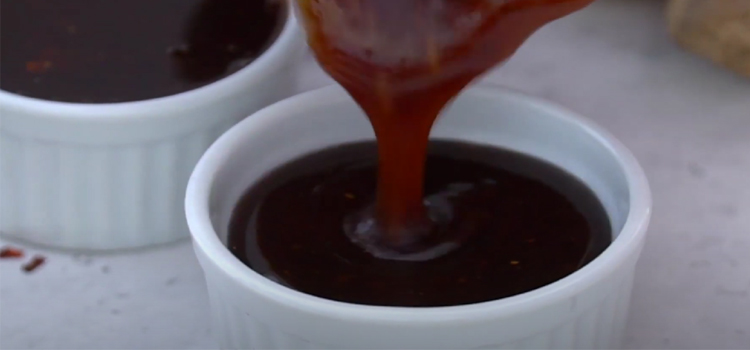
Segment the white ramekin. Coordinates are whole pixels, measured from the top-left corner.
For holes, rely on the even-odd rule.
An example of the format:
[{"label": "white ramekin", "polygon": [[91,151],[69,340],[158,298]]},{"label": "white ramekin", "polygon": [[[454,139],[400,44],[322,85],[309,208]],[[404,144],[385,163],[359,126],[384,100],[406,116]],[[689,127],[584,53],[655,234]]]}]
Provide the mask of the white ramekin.
[{"label": "white ramekin", "polygon": [[72,104],[34,99],[0,91],[0,231],[4,236],[53,247],[76,249],[123,249],[165,243],[189,236],[182,206],[186,184],[193,167],[208,146],[220,135],[238,121],[261,108],[293,94],[296,64],[305,44],[290,8],[281,33],[269,49],[247,67],[219,81],[194,90],[162,98],[133,102],[109,104]]},{"label": "white ramekin", "polygon": [[599,349],[617,347],[620,343],[626,321],[636,262],[642,249],[651,211],[650,190],[640,166],[628,150],[606,132],[575,114],[547,102],[499,88],[470,88],[447,109],[432,131],[433,138],[464,140],[512,149],[550,161],[577,176],[593,189],[606,208],[616,236],[611,246],[590,264],[557,282],[530,292],[500,300],[464,306],[421,308],[363,306],[327,300],[297,292],[275,283],[254,272],[233,256],[225,246],[228,222],[235,203],[248,187],[273,168],[294,158],[321,148],[345,142],[373,139],[373,133],[363,114],[341,88],[328,87],[285,100],[264,109],[235,126],[210,147],[197,166],[188,185],[186,211],[196,253],[205,274],[211,303],[214,332],[223,348],[286,349],[348,349],[363,348],[396,349],[595,348]]}]

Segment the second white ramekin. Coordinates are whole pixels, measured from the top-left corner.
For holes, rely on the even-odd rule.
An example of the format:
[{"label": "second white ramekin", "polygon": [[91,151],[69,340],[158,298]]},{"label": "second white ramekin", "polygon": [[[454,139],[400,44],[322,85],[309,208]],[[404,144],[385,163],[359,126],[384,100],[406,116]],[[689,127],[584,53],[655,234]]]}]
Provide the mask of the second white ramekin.
[{"label": "second white ramekin", "polygon": [[266,279],[235,258],[225,246],[231,212],[245,190],[274,168],[304,154],[341,143],[374,139],[373,132],[362,112],[341,88],[330,87],[297,96],[265,108],[228,131],[207,152],[197,166],[189,183],[185,206],[196,253],[206,278],[212,311],[213,329],[223,349],[550,349],[616,348],[620,345],[627,317],[636,264],[643,245],[651,210],[650,190],[642,170],[630,152],[606,132],[575,114],[545,101],[497,88],[470,88],[446,111],[434,128],[432,137],[462,140],[512,149],[544,159],[565,169],[585,182],[598,196],[610,217],[614,234],[613,243],[596,259],[578,271],[549,285],[520,295],[489,302],[453,307],[417,308],[364,306],[327,300],[295,291]]},{"label": "second white ramekin", "polygon": [[186,183],[193,167],[207,147],[222,133],[241,119],[269,104],[291,95],[294,89],[296,64],[305,44],[290,8],[284,27],[274,43],[256,60],[238,72],[209,85],[180,94],[143,101],[111,104],[80,104],[45,101],[0,91],[0,232],[3,236],[59,248],[90,250],[134,248],[173,241],[189,236],[182,205]]}]

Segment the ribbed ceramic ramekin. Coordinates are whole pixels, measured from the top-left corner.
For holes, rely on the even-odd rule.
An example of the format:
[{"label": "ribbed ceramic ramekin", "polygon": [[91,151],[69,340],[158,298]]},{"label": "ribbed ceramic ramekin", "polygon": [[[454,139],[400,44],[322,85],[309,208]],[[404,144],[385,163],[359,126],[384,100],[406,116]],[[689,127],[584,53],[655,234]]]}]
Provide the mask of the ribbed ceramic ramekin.
[{"label": "ribbed ceramic ramekin", "polygon": [[247,188],[277,166],[312,151],[341,143],[374,139],[372,131],[361,111],[340,87],[330,87],[296,96],[266,108],[240,123],[220,138],[201,159],[188,184],[186,211],[196,253],[206,277],[212,310],[214,331],[223,349],[245,349],[544,349],[613,348],[620,345],[627,317],[635,267],[643,245],[651,210],[650,190],[642,170],[630,152],[606,132],[574,114],[547,102],[498,88],[469,88],[441,117],[432,133],[433,138],[462,140],[512,149],[547,160],[565,169],[585,182],[598,196],[610,217],[614,234],[613,243],[596,259],[578,271],[550,285],[519,295],[495,301],[463,306],[428,308],[381,307],[350,304],[318,298],[295,291],[266,279],[235,258],[225,246],[230,215],[239,198]]},{"label": "ribbed ceramic ramekin", "polygon": [[0,91],[0,230],[3,236],[54,247],[78,249],[124,249],[169,242],[189,236],[182,206],[186,184],[193,167],[207,147],[221,134],[238,121],[261,108],[292,94],[295,82],[294,71],[305,43],[290,9],[284,28],[270,48],[256,60],[235,74],[201,88],[172,96],[135,102],[108,104],[76,104],[38,100]]}]

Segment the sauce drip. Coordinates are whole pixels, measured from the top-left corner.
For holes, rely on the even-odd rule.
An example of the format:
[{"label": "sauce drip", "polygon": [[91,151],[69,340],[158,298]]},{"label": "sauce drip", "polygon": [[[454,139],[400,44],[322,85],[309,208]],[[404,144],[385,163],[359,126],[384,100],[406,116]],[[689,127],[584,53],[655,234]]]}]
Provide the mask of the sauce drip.
[{"label": "sauce drip", "polygon": [[[436,222],[424,200],[424,167],[429,136],[432,125],[445,105],[473,80],[496,65],[508,59],[530,35],[545,24],[585,7],[594,0],[297,0],[310,45],[319,63],[332,78],[342,85],[365,112],[375,132],[378,146],[378,174],[376,203],[373,211],[352,219],[360,222],[370,217],[376,223],[377,233],[357,232],[351,233],[355,240],[373,253],[385,258],[394,258],[428,248],[419,244],[441,224]],[[365,226],[353,224],[349,231]]]}]

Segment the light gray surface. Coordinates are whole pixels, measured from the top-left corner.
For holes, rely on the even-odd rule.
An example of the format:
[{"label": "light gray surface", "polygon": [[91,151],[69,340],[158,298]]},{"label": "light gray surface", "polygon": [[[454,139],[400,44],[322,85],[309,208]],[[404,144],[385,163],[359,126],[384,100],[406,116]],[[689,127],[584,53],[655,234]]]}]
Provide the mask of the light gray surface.
[{"label": "light gray surface", "polygon": [[[601,123],[631,148],[642,163],[650,179],[654,194],[655,208],[650,233],[637,276],[626,346],[632,348],[750,349],[750,80],[743,80],[681,51],[669,40],[665,30],[661,0],[601,0],[587,10],[549,26],[533,37],[505,67],[488,79],[556,101]],[[44,348],[159,349],[212,348],[205,285],[190,245],[185,243],[128,254],[79,256],[31,249],[27,253],[43,253],[50,261],[34,274],[21,274],[18,261],[0,261],[0,349]],[[327,84],[331,81],[309,60],[300,90]]]}]

